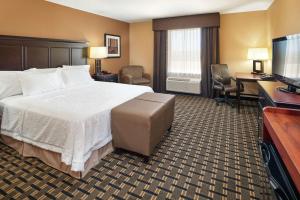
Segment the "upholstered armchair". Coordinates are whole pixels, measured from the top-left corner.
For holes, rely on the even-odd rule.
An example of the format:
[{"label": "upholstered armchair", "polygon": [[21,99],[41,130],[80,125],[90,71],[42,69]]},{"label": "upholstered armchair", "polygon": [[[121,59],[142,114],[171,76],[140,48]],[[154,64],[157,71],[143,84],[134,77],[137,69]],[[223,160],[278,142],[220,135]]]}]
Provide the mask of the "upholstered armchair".
[{"label": "upholstered armchair", "polygon": [[145,73],[144,74],[144,70],[143,66],[133,65],[123,67],[120,71],[120,82],[122,83],[138,85],[145,85],[150,86],[151,84],[151,77],[149,74]]},{"label": "upholstered armchair", "polygon": [[[232,84],[231,81],[237,81],[232,77],[231,77],[229,73],[228,66],[225,64],[212,64],[211,66],[212,80],[213,82],[212,87],[213,91],[217,93],[217,97],[215,99],[217,103],[218,106],[220,102],[224,102],[232,106],[233,108],[233,105],[232,100],[229,99],[230,93],[234,93],[238,91],[237,90],[236,84]],[[241,86],[241,92],[244,91],[244,87],[242,83]],[[224,98],[222,98],[221,99],[220,94],[224,93]]]}]

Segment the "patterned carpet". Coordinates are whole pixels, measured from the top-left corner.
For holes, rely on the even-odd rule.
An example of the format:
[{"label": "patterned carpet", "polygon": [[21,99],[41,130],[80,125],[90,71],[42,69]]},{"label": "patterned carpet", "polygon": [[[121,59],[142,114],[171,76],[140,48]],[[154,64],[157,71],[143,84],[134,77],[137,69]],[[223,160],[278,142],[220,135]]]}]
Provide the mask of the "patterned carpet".
[{"label": "patterned carpet", "polygon": [[23,158],[10,148],[0,143],[0,199],[217,199],[271,199],[268,185],[266,181],[266,175],[261,163],[256,141],[257,133],[256,108],[255,103],[245,102],[248,106],[242,106],[240,115],[235,108],[223,104],[217,107],[213,100],[192,96],[179,95],[176,99],[176,110],[175,119],[171,133],[167,134],[154,153],[148,164],[144,163],[142,157],[123,151],[118,151],[109,155],[82,180],[77,180],[54,169],[33,158]]}]

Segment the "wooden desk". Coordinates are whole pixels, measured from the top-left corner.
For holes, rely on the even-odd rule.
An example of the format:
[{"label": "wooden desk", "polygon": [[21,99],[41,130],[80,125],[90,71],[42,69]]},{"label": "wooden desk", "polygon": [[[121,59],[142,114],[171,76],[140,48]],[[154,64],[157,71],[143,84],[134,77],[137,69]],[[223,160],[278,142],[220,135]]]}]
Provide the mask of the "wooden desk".
[{"label": "wooden desk", "polygon": [[237,93],[237,100],[238,112],[240,112],[240,101],[241,89],[240,87],[242,82],[256,82],[260,80],[261,80],[261,75],[259,75],[248,73],[236,73],[235,75],[236,79]]},{"label": "wooden desk", "polygon": [[287,87],[287,85],[281,82],[277,81],[258,81],[259,89],[267,95],[261,95],[261,99],[265,99],[265,101],[269,101],[271,102],[267,104],[267,106],[282,107],[289,108],[300,109],[300,95],[289,93],[283,92],[277,89],[280,87]]},{"label": "wooden desk", "polygon": [[[287,109],[279,108],[266,107],[264,110],[264,129],[263,142],[270,143],[274,145],[278,152],[279,156],[282,160],[292,181],[298,192],[295,192],[295,196],[299,198],[300,186],[300,123],[300,110]],[[269,167],[268,163],[265,163],[266,167],[271,170],[269,175],[276,179],[279,174],[272,172],[274,169],[274,165]],[[277,182],[280,184],[285,184],[283,183]]]}]

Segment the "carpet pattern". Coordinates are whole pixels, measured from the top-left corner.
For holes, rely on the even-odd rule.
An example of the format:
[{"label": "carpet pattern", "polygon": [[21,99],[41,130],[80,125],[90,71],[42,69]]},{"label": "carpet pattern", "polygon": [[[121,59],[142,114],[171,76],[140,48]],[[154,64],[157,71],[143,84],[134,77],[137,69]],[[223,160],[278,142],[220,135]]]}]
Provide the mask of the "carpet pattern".
[{"label": "carpet pattern", "polygon": [[10,148],[0,143],[0,199],[244,199],[271,199],[271,195],[257,145],[257,124],[256,117],[257,109],[254,103],[245,101],[246,106],[242,106],[240,115],[235,108],[223,104],[217,107],[213,100],[195,96],[180,95],[176,96],[176,107],[175,118],[171,132],[166,134],[164,138],[157,148],[153,156],[148,163],[143,162],[143,157],[124,151],[117,151],[108,155],[94,168],[88,174],[84,179],[80,180],[75,179],[46,165],[34,158],[24,158]]}]

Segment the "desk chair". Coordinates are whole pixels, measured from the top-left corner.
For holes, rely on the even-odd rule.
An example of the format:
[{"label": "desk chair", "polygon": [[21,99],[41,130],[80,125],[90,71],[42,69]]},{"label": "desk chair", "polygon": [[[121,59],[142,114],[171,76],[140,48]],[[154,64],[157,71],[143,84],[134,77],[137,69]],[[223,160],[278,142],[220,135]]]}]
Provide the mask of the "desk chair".
[{"label": "desk chair", "polygon": [[[227,64],[212,64],[211,67],[212,78],[213,82],[212,87],[213,91],[217,94],[215,99],[217,103],[218,106],[220,102],[224,102],[234,107],[233,101],[228,97],[230,97],[230,93],[236,93],[237,89],[236,84],[232,85],[230,81],[237,81],[231,76],[230,76]],[[241,84],[241,92],[244,91],[244,87],[242,83]],[[224,94],[224,97],[221,97],[221,94]]]}]

